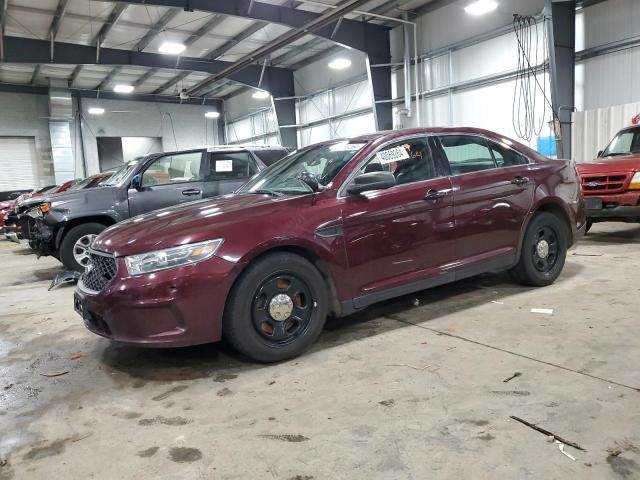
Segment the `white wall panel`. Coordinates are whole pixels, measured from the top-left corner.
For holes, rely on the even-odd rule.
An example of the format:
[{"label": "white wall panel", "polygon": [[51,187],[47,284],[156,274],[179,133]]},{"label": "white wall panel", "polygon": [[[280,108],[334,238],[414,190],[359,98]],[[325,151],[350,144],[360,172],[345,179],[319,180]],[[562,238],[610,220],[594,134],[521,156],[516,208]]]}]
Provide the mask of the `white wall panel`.
[{"label": "white wall panel", "polygon": [[301,124],[305,124],[321,120],[331,115],[331,109],[329,91],[323,92],[304,99],[299,102],[298,109],[298,122]]},{"label": "white wall panel", "polygon": [[640,2],[637,0],[609,0],[597,4],[583,10],[584,20],[584,48],[589,48],[629,38],[640,35]]},{"label": "white wall panel", "polygon": [[333,133],[332,138],[351,137],[367,133],[375,132],[375,122],[373,113],[355,116],[353,117],[349,117],[338,120],[332,122],[332,127]]},{"label": "white wall panel", "polygon": [[334,114],[340,114],[356,110],[363,108],[372,107],[372,99],[368,81],[365,80],[354,84],[342,87],[336,88],[334,92]]},{"label": "white wall panel", "polygon": [[640,112],[640,102],[576,112],[573,117],[573,128],[572,147],[573,155],[577,162],[590,162],[597,156],[597,152],[604,149],[619,130],[630,125],[632,118]]},{"label": "white wall panel", "polygon": [[318,125],[311,127],[307,127],[299,129],[298,134],[298,141],[299,147],[303,147],[309,145],[319,142],[331,139],[330,131],[328,123]]}]

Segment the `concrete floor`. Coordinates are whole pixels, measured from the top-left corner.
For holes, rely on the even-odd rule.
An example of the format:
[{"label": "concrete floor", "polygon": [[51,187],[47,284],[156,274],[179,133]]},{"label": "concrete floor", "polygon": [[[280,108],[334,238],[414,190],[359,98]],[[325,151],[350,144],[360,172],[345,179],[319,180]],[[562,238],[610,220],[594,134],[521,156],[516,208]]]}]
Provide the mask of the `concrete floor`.
[{"label": "concrete floor", "polygon": [[[503,274],[492,274],[388,302],[353,317],[330,322],[315,349],[299,359],[272,366],[251,364],[224,345],[157,351],[119,347],[87,332],[72,307],[72,287],[47,292],[48,281],[60,268],[55,259],[37,259],[23,247],[0,241],[0,479],[156,478],[187,479],[381,479],[486,478],[497,479],[640,478],[640,326],[637,301],[640,296],[640,226],[613,224],[598,226],[570,255],[563,275],[554,286],[535,290],[516,286]],[[574,462],[544,435],[509,418],[517,415],[582,446],[586,451],[566,447]],[[530,313],[535,308],[554,308],[553,316]],[[53,378],[42,375],[58,370],[69,372]],[[503,383],[517,371],[521,376]]]}]

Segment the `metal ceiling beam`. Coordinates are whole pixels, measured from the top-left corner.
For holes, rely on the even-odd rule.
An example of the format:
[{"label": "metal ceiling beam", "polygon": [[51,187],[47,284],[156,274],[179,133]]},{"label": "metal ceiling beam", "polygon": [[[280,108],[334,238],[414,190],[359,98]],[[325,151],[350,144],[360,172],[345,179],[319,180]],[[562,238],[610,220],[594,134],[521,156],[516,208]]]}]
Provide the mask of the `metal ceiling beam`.
[{"label": "metal ceiling beam", "polygon": [[51,40],[55,41],[56,37],[65,14],[70,0],[59,0],[56,10],[54,14],[54,17],[49,30],[48,37]]},{"label": "metal ceiling beam", "polygon": [[143,84],[150,78],[158,72],[158,69],[154,68],[150,69],[137,79],[132,85],[136,88],[142,85]]},{"label": "metal ceiling beam", "polygon": [[[191,72],[201,72],[211,74],[216,74],[227,69],[232,64],[228,62],[205,60],[199,58],[181,57],[177,67],[174,58],[166,55],[108,48],[101,48],[98,56],[96,46],[55,42],[56,55],[53,61],[49,59],[50,41],[7,36],[5,40],[5,61],[9,63],[20,63],[37,64],[42,63],[70,65],[77,64],[80,68],[84,65],[137,66],[160,69],[176,69]],[[288,82],[292,74],[292,70],[276,67],[267,67],[264,80],[265,88],[271,88],[278,92],[278,82]],[[262,67],[250,66],[245,69],[229,75],[230,80],[250,86],[256,87]]]},{"label": "metal ceiling beam", "polygon": [[[253,2],[253,7],[249,13],[250,0],[125,0],[121,3],[140,5],[151,5],[183,8],[189,11],[193,10],[234,16],[283,25],[293,29],[298,29],[321,18],[323,14],[296,9],[291,6],[274,5],[258,1]],[[344,19],[340,29],[332,40],[333,25],[329,24],[310,33],[361,51],[369,51],[372,47],[368,44],[366,32],[376,35],[388,35],[389,29],[386,27],[356,20]]]},{"label": "metal ceiling beam", "polygon": [[39,64],[35,66],[30,82],[31,85],[35,85],[36,83],[36,81],[40,73],[41,69],[41,65]]},{"label": "metal ceiling beam", "polygon": [[301,54],[301,53],[320,46],[325,43],[325,39],[315,38],[299,46],[293,47],[287,52],[280,55],[271,59],[272,65],[276,65],[284,63],[293,58]]},{"label": "metal ceiling beam", "polygon": [[[103,24],[101,28],[92,41],[92,45],[96,45],[96,57],[98,57],[99,48],[100,48],[111,30],[123,14],[127,6],[126,4],[116,4]],[[82,70],[82,65],[77,65],[74,69],[69,80],[69,86],[72,86],[75,81]],[[52,42],[52,51],[55,51],[55,42]],[[53,58],[51,58],[51,63],[53,62]],[[79,62],[70,62],[74,64]]]},{"label": "metal ceiling beam", "polygon": [[0,61],[4,61],[4,40],[7,12],[8,0],[0,0]]},{"label": "metal ceiling beam", "polygon": [[193,72],[187,71],[183,71],[166,82],[156,89],[153,93],[155,94],[159,94],[166,90],[170,88],[188,76]]},{"label": "metal ceiling beam", "polygon": [[344,50],[340,47],[335,47],[335,46],[320,52],[316,54],[302,60],[289,67],[294,70],[297,70],[306,66],[310,64],[326,58],[332,55],[339,53]]},{"label": "metal ceiling beam", "polygon": [[[197,30],[190,35],[183,43],[187,49],[209,32],[224,22],[225,17],[221,15],[215,15]],[[134,85],[136,87],[143,83],[149,77],[143,78],[150,72],[146,72]],[[173,85],[184,78],[177,75],[173,78]],[[155,68],[149,76],[150,76],[157,72]],[[144,78],[145,80],[139,81]]]},{"label": "metal ceiling beam", "polygon": [[[180,9],[171,9],[166,12],[149,30],[136,44],[133,49],[137,51],[142,51],[163,31],[170,21],[174,19],[180,12]],[[115,67],[103,80],[96,88],[98,90],[104,90],[117,73],[119,73],[122,67]]]},{"label": "metal ceiling beam", "polygon": [[222,56],[241,42],[259,31],[268,25],[268,23],[259,21],[261,22],[256,22],[240,33],[229,40],[219,47],[205,54],[204,57],[213,60]]},{"label": "metal ceiling beam", "polygon": [[111,70],[108,74],[100,83],[95,89],[98,90],[104,90],[118,73],[122,70],[122,66],[117,66]]},{"label": "metal ceiling beam", "polygon": [[181,9],[171,9],[164,13],[157,23],[151,26],[150,30],[145,34],[143,38],[139,40],[134,49],[138,51],[143,51],[165,28],[168,24],[170,22],[180,13]]},{"label": "metal ceiling beam", "polygon": [[[275,40],[239,60],[218,74],[212,76],[200,82],[189,89],[187,93],[191,94],[196,92],[220,79],[239,71],[260,60],[273,52],[310,33],[323,28],[328,28],[333,32],[332,24],[349,12],[368,2],[370,0],[345,0],[335,9],[319,15],[315,15],[313,20],[303,25],[298,28],[286,33]],[[257,11],[260,7],[256,4],[253,11]],[[385,31],[387,38],[389,33]],[[293,10],[295,13],[299,10]],[[212,4],[216,1],[212,0]]]}]

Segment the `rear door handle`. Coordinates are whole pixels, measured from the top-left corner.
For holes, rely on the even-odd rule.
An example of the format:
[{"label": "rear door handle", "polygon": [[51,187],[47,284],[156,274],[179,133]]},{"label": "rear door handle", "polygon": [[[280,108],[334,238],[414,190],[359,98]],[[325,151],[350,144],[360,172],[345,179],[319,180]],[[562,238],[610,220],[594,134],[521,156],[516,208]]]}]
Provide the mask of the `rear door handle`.
[{"label": "rear door handle", "polygon": [[528,177],[516,176],[511,182],[512,184],[519,185],[523,185],[529,183],[530,179]]},{"label": "rear door handle", "polygon": [[436,200],[444,197],[448,195],[450,191],[446,190],[441,190],[429,189],[425,195],[424,198],[426,200]]},{"label": "rear door handle", "polygon": [[182,195],[185,196],[194,196],[202,194],[200,189],[186,189],[182,191]]}]

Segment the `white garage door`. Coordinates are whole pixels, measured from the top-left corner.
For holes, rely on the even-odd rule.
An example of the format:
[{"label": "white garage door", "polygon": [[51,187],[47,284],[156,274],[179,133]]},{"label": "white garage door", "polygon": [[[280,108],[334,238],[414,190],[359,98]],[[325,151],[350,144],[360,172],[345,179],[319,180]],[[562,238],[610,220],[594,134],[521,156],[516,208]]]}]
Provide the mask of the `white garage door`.
[{"label": "white garage door", "polygon": [[0,137],[0,191],[5,191],[23,189],[28,189],[36,187],[34,168],[36,164],[36,154],[35,141],[33,137]]}]

